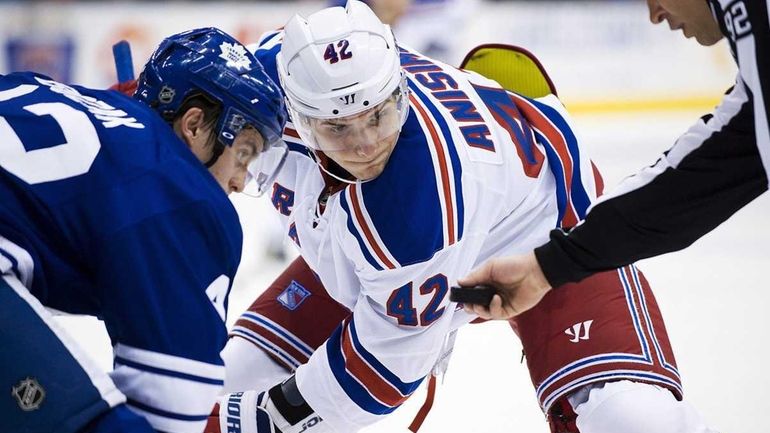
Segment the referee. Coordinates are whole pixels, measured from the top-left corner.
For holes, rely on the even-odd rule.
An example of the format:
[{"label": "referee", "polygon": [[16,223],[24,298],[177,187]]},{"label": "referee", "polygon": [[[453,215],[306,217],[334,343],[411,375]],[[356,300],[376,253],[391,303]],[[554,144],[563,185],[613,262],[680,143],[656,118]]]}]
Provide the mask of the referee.
[{"label": "referee", "polygon": [[467,305],[466,309],[485,318],[508,319],[535,306],[551,288],[580,280],[596,272],[620,267],[642,259],[685,248],[726,220],[737,211],[767,190],[770,167],[770,147],[769,118],[766,103],[770,102],[770,32],[767,0],[647,0],[651,21],[655,24],[667,21],[672,30],[681,30],[686,37],[694,37],[701,45],[710,46],[726,36],[739,69],[737,79],[714,112],[699,119],[657,162],[625,180],[612,192],[602,197],[593,207],[583,223],[568,232],[553,230],[548,242],[526,255],[492,259],[458,282],[465,286],[488,284],[499,288],[489,307]]}]

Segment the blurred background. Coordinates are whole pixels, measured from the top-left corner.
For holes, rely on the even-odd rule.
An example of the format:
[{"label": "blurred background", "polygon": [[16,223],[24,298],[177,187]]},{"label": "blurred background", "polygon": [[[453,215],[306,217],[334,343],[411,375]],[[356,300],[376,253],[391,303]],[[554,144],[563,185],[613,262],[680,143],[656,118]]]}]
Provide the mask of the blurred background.
[{"label": "blurred background", "polygon": [[[480,43],[493,42],[519,45],[537,54],[551,74],[563,100],[573,113],[644,109],[651,110],[711,107],[733,78],[733,62],[724,46],[702,50],[694,43],[648,22],[645,2],[640,0],[589,1],[381,0],[368,1],[384,20],[392,24],[399,41],[430,56],[458,65],[467,51]],[[92,86],[107,86],[116,81],[110,48],[115,41],[127,39],[133,47],[135,67],[138,72],[153,49],[165,35],[195,27],[218,26],[246,44],[256,42],[261,33],[282,26],[293,13],[309,13],[329,4],[344,4],[342,0],[325,1],[157,2],[68,1],[48,2],[0,0],[0,71],[33,70],[45,73],[58,80]]]},{"label": "blurred background", "polygon": [[[469,49],[481,43],[505,43],[521,46],[534,53],[548,70],[565,105],[573,115],[577,131],[603,173],[608,187],[655,160],[700,116],[710,111],[734,80],[736,70],[724,40],[712,48],[704,48],[661,25],[651,26],[644,0],[582,1],[396,0],[370,0],[371,5],[384,21],[391,23],[399,42],[457,66]],[[723,432],[760,432],[768,429],[763,416],[770,408],[767,336],[770,299],[764,271],[770,264],[768,219],[770,200],[766,194],[687,250],[642,262],[663,311],[682,375],[686,396],[715,428]],[[201,26],[218,26],[247,44],[256,42],[262,32],[282,26],[293,13],[308,14],[338,1],[194,1],[154,2],[66,1],[0,1],[0,73],[33,69],[61,81],[105,88],[116,81],[111,46],[122,38],[131,42],[137,74],[154,47],[169,34]],[[458,338],[454,358],[422,432],[467,431],[477,433],[517,432],[544,433],[549,430],[538,408],[525,365],[520,363],[521,345],[504,322],[464,327]],[[228,324],[232,323],[296,253],[285,242],[267,201],[237,196],[232,198],[242,218],[245,242],[242,265],[232,291]],[[111,368],[109,341],[100,323],[94,318],[61,318],[104,368]],[[403,432],[424,400],[424,389],[386,420],[366,432]]]}]

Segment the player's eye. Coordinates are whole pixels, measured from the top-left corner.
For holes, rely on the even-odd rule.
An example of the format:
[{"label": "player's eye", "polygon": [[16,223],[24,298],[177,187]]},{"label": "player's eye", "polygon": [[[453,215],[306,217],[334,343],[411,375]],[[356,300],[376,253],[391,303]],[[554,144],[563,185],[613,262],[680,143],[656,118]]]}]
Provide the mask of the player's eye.
[{"label": "player's eye", "polygon": [[378,126],[383,115],[384,115],[384,108],[383,110],[379,110],[373,113],[373,114],[369,119],[369,125],[372,126]]},{"label": "player's eye", "polygon": [[329,124],[328,127],[329,131],[335,134],[340,134],[346,131],[347,127],[347,125],[335,124]]},{"label": "player's eye", "polygon": [[250,149],[244,149],[242,148],[237,151],[236,155],[236,159],[240,166],[247,166],[250,162],[253,156],[253,151]]}]

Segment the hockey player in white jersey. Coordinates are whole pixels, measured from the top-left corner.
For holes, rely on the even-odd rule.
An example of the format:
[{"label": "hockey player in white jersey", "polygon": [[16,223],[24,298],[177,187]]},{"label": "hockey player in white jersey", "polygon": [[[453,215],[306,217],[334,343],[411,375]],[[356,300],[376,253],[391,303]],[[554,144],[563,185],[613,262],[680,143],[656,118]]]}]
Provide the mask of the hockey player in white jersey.
[{"label": "hockey player in white jersey", "polygon": [[[571,129],[564,108],[554,94],[535,100],[507,91],[491,79],[441,63],[397,45],[391,33],[364,4],[351,0],[346,7],[326,8],[306,18],[294,16],[282,31],[265,36],[254,54],[282,82],[292,123],[284,132],[292,152],[273,186],[272,200],[302,256],[239,318],[223,355],[227,372],[226,393],[212,414],[205,432],[246,432],[356,431],[381,419],[399,407],[425,379],[431,388],[455,329],[476,319],[448,299],[449,287],[474,266],[490,257],[526,250],[545,240],[551,228],[575,226],[598,193],[594,169]],[[522,340],[537,397],[555,432],[578,432],[573,408],[587,400],[630,396],[636,403],[613,413],[612,431],[639,432],[707,431],[698,415],[683,401],[679,376],[659,310],[644,277],[632,266],[600,274],[557,291],[537,309],[516,319],[513,325]],[[575,344],[568,332],[576,323],[591,326],[591,339]],[[585,291],[589,285],[592,298],[579,308],[562,308]],[[583,433],[608,432],[595,427]]]}]

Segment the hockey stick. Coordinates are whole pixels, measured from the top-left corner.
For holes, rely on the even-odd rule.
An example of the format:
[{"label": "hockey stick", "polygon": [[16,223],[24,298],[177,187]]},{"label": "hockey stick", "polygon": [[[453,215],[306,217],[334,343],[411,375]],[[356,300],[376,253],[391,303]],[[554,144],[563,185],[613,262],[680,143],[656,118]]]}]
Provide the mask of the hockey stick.
[{"label": "hockey stick", "polygon": [[113,55],[115,63],[118,81],[120,83],[125,83],[134,80],[134,72],[130,44],[126,40],[122,40],[112,46]]}]

